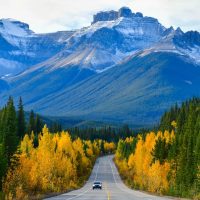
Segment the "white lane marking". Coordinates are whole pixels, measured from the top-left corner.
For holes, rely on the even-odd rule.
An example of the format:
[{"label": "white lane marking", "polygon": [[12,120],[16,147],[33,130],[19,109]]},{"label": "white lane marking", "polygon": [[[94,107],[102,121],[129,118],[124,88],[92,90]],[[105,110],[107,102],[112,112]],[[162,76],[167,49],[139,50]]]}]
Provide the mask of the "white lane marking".
[{"label": "white lane marking", "polygon": [[[74,197],[70,198],[67,198],[67,200],[76,199],[76,198],[81,196],[88,192],[90,189],[90,188],[87,190],[86,190],[83,192],[79,194]],[[98,166],[96,170],[96,173],[94,181],[96,181],[99,169],[99,163]]]},{"label": "white lane marking", "polygon": [[74,197],[70,198],[66,198],[66,200],[76,199],[77,198],[83,195],[89,191],[90,189],[87,190],[79,194]]},{"label": "white lane marking", "polygon": [[134,196],[139,197],[141,198],[142,197],[135,194],[136,193],[133,194],[134,191],[129,191],[127,187],[127,191],[126,189],[124,190],[119,186],[114,175],[114,173],[112,165],[110,159],[108,159],[109,161],[110,166],[112,171],[112,173],[116,186],[123,192],[128,193],[132,195],[136,195]]},{"label": "white lane marking", "polygon": [[[151,196],[144,193],[137,191],[132,190],[127,187],[128,188],[124,190],[120,188],[120,187],[117,182],[115,177],[114,174],[113,168],[110,160],[112,160],[108,158],[109,162],[112,172],[113,177],[116,185],[122,192],[128,193],[137,197],[146,199],[151,200],[155,199],[154,198],[158,199],[169,200],[169,198],[152,196],[151,198],[148,196]],[[138,193],[140,194],[135,194]],[[142,195],[144,196],[141,196]]]},{"label": "white lane marking", "polygon": [[[55,197],[55,199],[65,198],[66,200],[70,200],[75,199],[83,195],[89,191],[90,189],[91,188],[88,189],[81,193],[75,196],[70,198],[64,197],[66,194],[60,195],[62,196]],[[98,162],[98,167],[97,167],[94,181],[96,181],[99,169],[99,164]],[[54,199],[53,197],[52,199]]]}]

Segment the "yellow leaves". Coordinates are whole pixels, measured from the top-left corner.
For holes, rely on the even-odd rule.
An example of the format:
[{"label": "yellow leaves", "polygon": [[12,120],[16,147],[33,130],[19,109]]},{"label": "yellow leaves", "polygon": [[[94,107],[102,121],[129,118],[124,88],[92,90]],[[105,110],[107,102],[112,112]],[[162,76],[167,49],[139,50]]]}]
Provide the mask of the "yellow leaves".
[{"label": "yellow leaves", "polygon": [[[141,189],[145,189],[151,192],[156,192],[161,194],[169,189],[169,182],[167,178],[170,171],[170,163],[165,162],[161,165],[159,161],[153,162],[152,150],[154,149],[156,142],[157,138],[165,139],[167,143],[172,142],[176,136],[173,130],[170,134],[167,130],[163,133],[160,131],[156,134],[153,132],[147,133],[144,141],[141,135],[137,135],[137,142],[135,151],[129,157],[127,161],[124,157],[123,159],[118,148],[115,158],[115,161],[118,167],[121,174],[125,174],[129,181],[134,185],[135,185]],[[126,146],[129,143],[130,139],[128,138],[121,142],[121,143],[125,142]],[[129,169],[125,169],[126,164]]]},{"label": "yellow leaves", "polygon": [[155,140],[156,136],[154,132],[150,132],[150,133],[146,135],[145,142],[144,144],[146,149],[150,151],[152,150],[155,145]]},{"label": "yellow leaves", "polygon": [[139,134],[137,137],[138,140],[142,140],[142,136]]},{"label": "yellow leaves", "polygon": [[88,157],[92,157],[94,154],[92,145],[91,141],[85,141],[84,144],[85,142],[86,150],[86,154]]},{"label": "yellow leaves", "polygon": [[51,175],[51,180],[50,182],[52,183],[51,188],[52,191],[60,192],[70,187],[72,181],[75,186],[77,179],[77,175],[76,168],[71,161],[71,159],[66,157],[64,157],[60,154],[57,156],[56,156],[52,164],[54,166]]},{"label": "yellow leaves", "polygon": [[171,132],[171,133],[168,131],[164,131],[164,134],[160,131],[159,130],[156,136],[156,141],[158,138],[165,139],[166,143],[171,143],[175,138],[175,133],[173,129]]},{"label": "yellow leaves", "polygon": [[115,151],[116,147],[115,143],[113,142],[107,143],[109,142],[104,142],[104,146],[105,152],[112,153]]},{"label": "yellow leaves", "polygon": [[149,168],[152,159],[151,150],[153,148],[152,141],[154,137],[155,136],[151,133],[146,136],[146,140],[145,141],[141,140],[139,140],[136,146],[136,148],[134,156],[131,155],[129,158],[129,166],[131,162],[131,165],[133,169],[134,167],[135,174],[134,179],[136,184],[137,183],[138,183],[140,188],[143,189],[146,181]]},{"label": "yellow leaves", "polygon": [[128,162],[128,166],[130,173],[130,175],[133,181],[134,178],[135,172],[135,159],[134,154],[132,154],[129,156]]},{"label": "yellow leaves", "polygon": [[94,162],[99,151],[97,143],[93,143],[90,141],[83,141],[79,138],[73,141],[68,133],[63,131],[59,134],[51,134],[46,125],[42,131],[38,138],[39,140],[39,144],[37,148],[34,148],[33,143],[35,135],[32,133],[30,138],[28,135],[26,135],[20,145],[20,149],[22,153],[18,155],[18,165],[14,169],[10,169],[5,181],[4,186],[4,192],[9,194],[8,198],[13,199],[26,199],[28,193],[35,193],[36,191],[47,192],[60,192],[72,188],[77,188],[79,183],[81,183],[88,174],[89,173],[93,163]]},{"label": "yellow leaves", "polygon": [[86,153],[88,157],[92,157],[93,156],[93,152],[92,149],[88,149],[87,148]]},{"label": "yellow leaves", "polygon": [[127,162],[124,160],[119,160],[115,155],[115,162],[121,175],[124,177],[130,176],[129,175],[129,171]]},{"label": "yellow leaves", "polygon": [[134,160],[135,162],[134,158],[134,154],[132,154],[129,156],[128,163],[128,167],[130,168],[134,168],[135,163]]},{"label": "yellow leaves", "polygon": [[164,137],[163,136],[163,135],[162,131],[158,131],[157,136],[156,134],[156,139]]},{"label": "yellow leaves", "polygon": [[44,134],[48,135],[49,133],[49,131],[46,124],[45,124],[42,130],[43,135],[46,135]]},{"label": "yellow leaves", "polygon": [[172,142],[175,138],[175,133],[173,129],[171,132],[171,137],[170,135],[171,139],[170,137],[171,141]]},{"label": "yellow leaves", "polygon": [[100,154],[100,150],[98,141],[94,141],[93,144],[93,149],[94,155],[98,156]]},{"label": "yellow leaves", "polygon": [[170,164],[168,163],[164,163],[162,166],[159,161],[156,161],[149,169],[149,178],[148,187],[148,191],[153,192],[155,192],[161,194],[169,188],[169,183],[167,179],[167,175],[168,175],[170,168]]},{"label": "yellow leaves", "polygon": [[64,133],[66,132],[61,132],[61,134],[59,138],[57,140],[57,152],[61,153],[70,157],[73,157],[74,155],[72,143],[70,135],[69,136],[68,132]]},{"label": "yellow leaves", "polygon": [[134,139],[133,137],[127,137],[125,140],[126,143],[132,143]]},{"label": "yellow leaves", "polygon": [[172,121],[171,123],[172,127],[177,128],[177,124],[176,121]]},{"label": "yellow leaves", "polygon": [[21,152],[27,155],[33,150],[33,141],[32,136],[30,139],[29,136],[26,134],[24,137],[24,138],[21,143],[20,148]]},{"label": "yellow leaves", "polygon": [[[82,164],[81,162],[83,170],[82,172],[84,173],[84,170],[88,171],[86,170],[91,167],[92,167],[91,164],[91,159],[90,161],[87,157],[83,157],[82,160]],[[79,162],[78,165],[80,164]],[[82,175],[83,175],[83,174],[82,173]]]},{"label": "yellow leaves", "polygon": [[164,131],[164,137],[166,141],[166,143],[169,143],[171,139],[171,135],[170,135],[169,131]]}]

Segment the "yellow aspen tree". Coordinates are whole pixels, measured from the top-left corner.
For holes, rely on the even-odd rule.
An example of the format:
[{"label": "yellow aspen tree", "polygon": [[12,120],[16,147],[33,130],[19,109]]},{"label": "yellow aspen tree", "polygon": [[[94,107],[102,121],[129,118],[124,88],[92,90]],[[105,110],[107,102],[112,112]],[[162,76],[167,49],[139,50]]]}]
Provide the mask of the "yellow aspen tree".
[{"label": "yellow aspen tree", "polygon": [[153,192],[155,192],[161,194],[169,189],[169,183],[167,178],[170,168],[170,167],[169,163],[165,163],[161,165],[159,161],[156,161],[151,167],[150,165],[149,174],[149,178],[148,191]]},{"label": "yellow aspen tree", "polygon": [[169,131],[165,130],[167,131],[164,131],[164,138],[166,141],[166,143],[169,143],[171,139],[171,135],[170,135]]}]

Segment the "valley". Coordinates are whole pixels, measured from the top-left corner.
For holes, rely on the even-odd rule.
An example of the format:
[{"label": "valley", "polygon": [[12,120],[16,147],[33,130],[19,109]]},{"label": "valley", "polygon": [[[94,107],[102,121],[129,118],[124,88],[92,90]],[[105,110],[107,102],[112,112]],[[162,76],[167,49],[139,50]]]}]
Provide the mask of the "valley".
[{"label": "valley", "polygon": [[[144,16],[140,13],[134,13],[128,8],[124,7],[116,11],[99,12],[95,15],[91,26],[85,27],[79,30],[58,32],[49,34],[37,34],[30,30],[27,24],[12,19],[2,19],[0,30],[4,48],[0,53],[6,62],[1,64],[4,69],[8,62],[18,62],[20,70],[13,65],[9,64],[12,74],[8,71],[3,73],[0,82],[0,88],[1,106],[3,106],[10,95],[14,97],[15,103],[20,96],[24,99],[25,110],[29,111],[33,109],[38,113],[45,116],[74,118],[86,121],[99,121],[109,123],[125,123],[131,126],[149,127],[153,122],[157,123],[165,110],[175,103],[179,104],[190,97],[200,96],[200,66],[199,62],[200,48],[200,34],[196,31],[189,31],[185,33],[180,29],[166,28],[155,18]],[[17,30],[13,34],[11,30]],[[54,114],[56,110],[58,114]]]}]

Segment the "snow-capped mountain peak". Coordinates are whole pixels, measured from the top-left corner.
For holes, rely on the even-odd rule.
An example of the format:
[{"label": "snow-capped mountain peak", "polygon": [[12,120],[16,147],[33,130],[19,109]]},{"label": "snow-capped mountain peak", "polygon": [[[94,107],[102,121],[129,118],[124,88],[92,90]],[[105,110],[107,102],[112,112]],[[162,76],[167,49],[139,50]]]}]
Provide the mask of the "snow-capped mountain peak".
[{"label": "snow-capped mountain peak", "polygon": [[[11,74],[11,72],[16,70],[7,70],[8,62],[12,69],[16,68],[17,73],[28,67],[35,68],[33,67],[36,63],[43,70],[44,68],[50,71],[56,70],[62,68],[67,68],[73,66],[79,67],[81,69],[88,69],[94,72],[100,73],[113,67],[120,63],[125,59],[139,52],[145,52],[144,54],[155,52],[171,52],[186,55],[196,62],[199,62],[200,58],[200,39],[198,32],[189,32],[185,33],[179,28],[175,30],[173,27],[167,28],[162,25],[157,19],[145,16],[139,12],[134,13],[129,7],[123,7],[116,11],[103,11],[94,15],[91,25],[74,31],[69,32],[65,31],[51,34],[36,34],[31,31],[28,24],[11,19],[4,19],[0,20],[0,45],[5,48],[5,49],[9,55],[6,58],[0,59],[0,67],[5,68],[6,74]],[[24,55],[23,60],[19,55]],[[4,71],[1,75],[5,75]]]},{"label": "snow-capped mountain peak", "polygon": [[11,35],[19,37],[23,37],[27,36],[31,34],[33,34],[33,30],[32,32],[29,28],[29,25],[27,24],[14,19],[10,19],[11,18],[7,19],[1,19],[0,22],[0,33],[4,35]]},{"label": "snow-capped mountain peak", "polygon": [[[138,51],[146,48],[159,41],[163,36],[163,34],[167,29],[159,23],[157,19],[150,17],[145,17],[140,13],[133,13],[128,7],[124,7],[116,11],[108,11],[100,12],[94,15],[93,21],[89,27],[86,27],[76,31],[66,42],[67,43],[66,47],[64,51],[67,52],[63,58],[62,66],[60,67],[71,65],[78,65],[84,68],[88,68],[93,70],[97,72],[102,72],[119,63],[126,57]],[[56,65],[56,69],[60,66]]]},{"label": "snow-capped mountain peak", "polygon": [[120,11],[102,11],[98,13],[93,16],[93,20],[92,24],[97,23],[95,22],[106,21],[112,21],[116,20],[121,17],[131,17],[135,15],[136,14],[132,13],[131,9],[127,7],[123,7],[118,10]]}]

